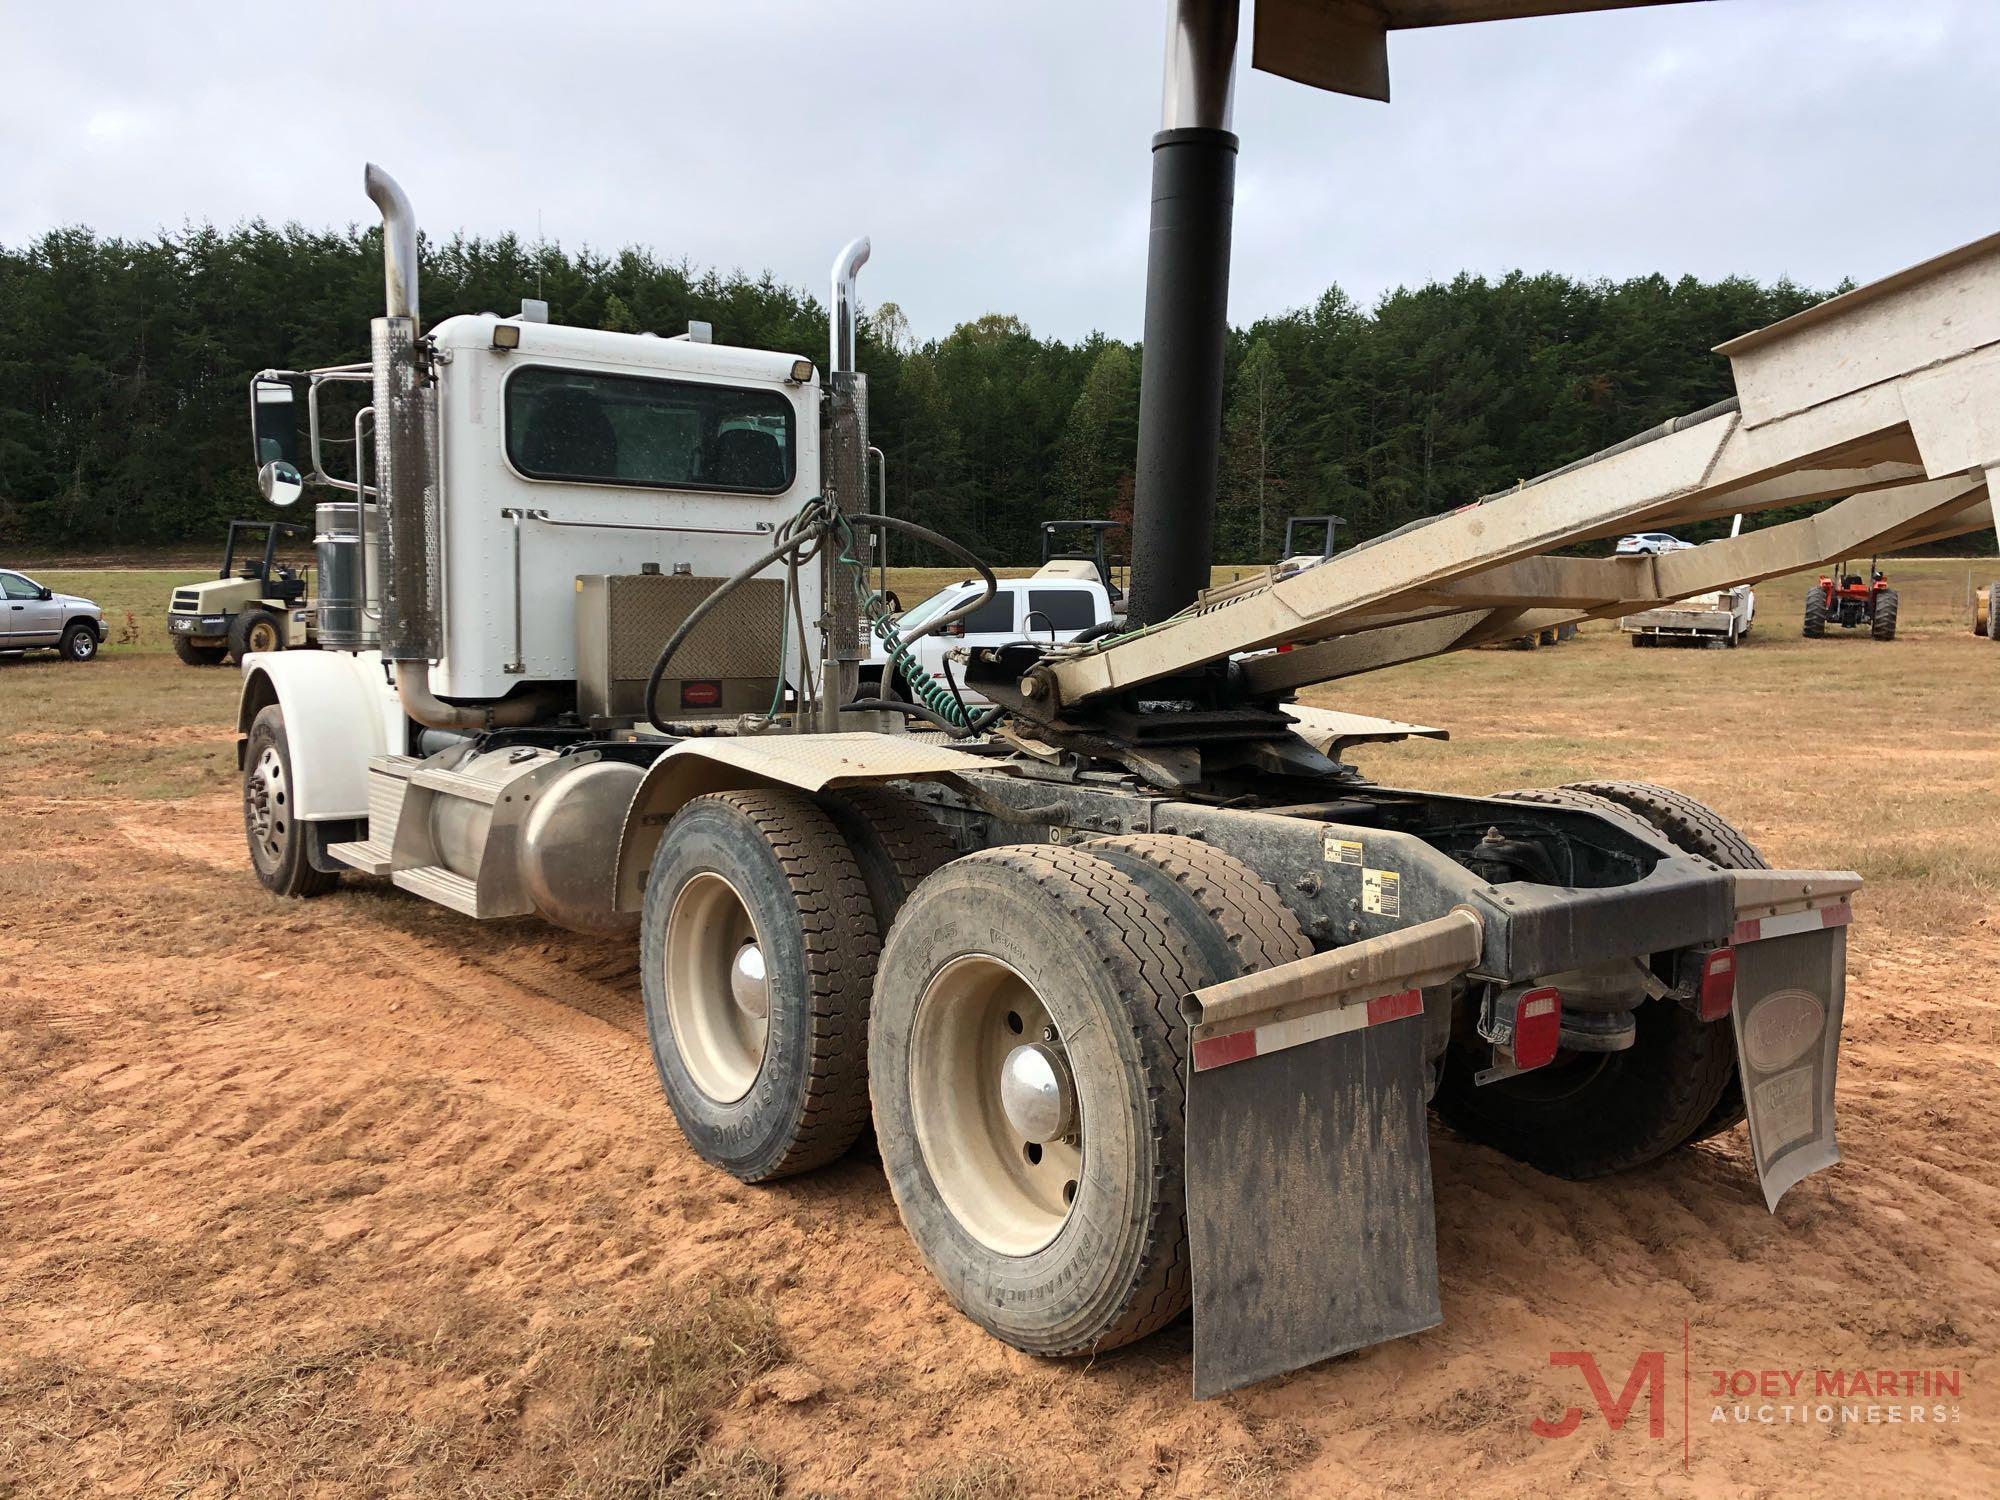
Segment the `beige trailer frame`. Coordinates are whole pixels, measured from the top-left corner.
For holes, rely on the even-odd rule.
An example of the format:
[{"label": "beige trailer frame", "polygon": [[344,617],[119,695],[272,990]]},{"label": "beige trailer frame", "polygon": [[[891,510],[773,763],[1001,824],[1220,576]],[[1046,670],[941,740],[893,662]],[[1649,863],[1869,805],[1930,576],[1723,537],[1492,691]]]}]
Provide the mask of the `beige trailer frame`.
[{"label": "beige trailer frame", "polygon": [[[1238,584],[1147,630],[1054,656],[1031,672],[1030,697],[1067,706],[1178,674],[1234,654],[1292,646],[1242,663],[1251,694],[1266,695],[1568,623],[1617,617],[1705,592],[1982,529],[1994,523],[1992,476],[2000,470],[2000,235],[1990,236],[1719,346],[1731,364],[1738,396],[1581,462],[1253,588]],[[1558,549],[1618,534],[1836,500],[1810,516],[1664,555],[1597,558],[1552,555]]]}]

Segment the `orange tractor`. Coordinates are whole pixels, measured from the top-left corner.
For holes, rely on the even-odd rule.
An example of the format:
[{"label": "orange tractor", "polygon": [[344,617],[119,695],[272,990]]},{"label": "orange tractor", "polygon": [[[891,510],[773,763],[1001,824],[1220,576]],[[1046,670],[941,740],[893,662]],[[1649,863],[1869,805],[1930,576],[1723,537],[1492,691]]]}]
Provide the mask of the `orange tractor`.
[{"label": "orange tractor", "polygon": [[1802,634],[1808,638],[1823,638],[1829,623],[1852,629],[1867,623],[1874,639],[1886,641],[1895,639],[1899,602],[1898,592],[1889,587],[1885,575],[1871,558],[1868,575],[1847,572],[1846,561],[1841,562],[1834,576],[1823,576],[1806,592]]}]

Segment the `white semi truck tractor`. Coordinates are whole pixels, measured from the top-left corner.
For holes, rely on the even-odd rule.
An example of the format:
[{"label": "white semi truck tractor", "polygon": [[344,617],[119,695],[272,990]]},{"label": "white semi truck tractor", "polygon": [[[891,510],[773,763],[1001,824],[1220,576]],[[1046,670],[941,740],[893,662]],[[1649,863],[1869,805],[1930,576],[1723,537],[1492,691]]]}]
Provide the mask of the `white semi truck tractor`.
[{"label": "white semi truck tractor", "polygon": [[[871,1126],[904,1224],[954,1304],[1001,1339],[1039,1355],[1083,1354],[1134,1341],[1193,1309],[1195,1390],[1207,1395],[1439,1321],[1428,1120],[1565,1178],[1631,1169],[1742,1122],[1767,1202],[1830,1162],[1852,872],[1773,870],[1722,816],[1671,790],[1612,780],[1470,798],[1378,785],[1343,758],[1351,746],[1435,730],[1297,703],[1298,690],[1396,663],[1780,574],[1887,539],[1921,540],[1990,525],[1980,424],[2000,329],[2000,240],[1966,248],[1727,345],[1739,396],[1524,485],[1315,564],[1177,596],[1136,550],[1132,619],[1109,632],[963,648],[948,677],[925,670],[869,578],[870,545],[891,529],[954,543],[868,509],[867,387],[855,370],[857,240],[835,263],[829,359],[555,325],[538,309],[420,321],[416,224],[402,190],[371,166],[366,188],[384,217],[387,297],[367,363],[257,376],[259,446],[273,499],[336,484],[318,513],[323,651],[248,655],[239,717],[244,822],[256,877],[286,897],[369,876],[476,918],[531,916],[640,947],[646,1022],[667,1105],[696,1153],[741,1181],[769,1182],[837,1159]],[[1206,152],[1226,133],[1234,6],[1173,6],[1164,173],[1193,176],[1156,200],[1145,400],[1204,416],[1212,382],[1178,379],[1171,360],[1206,360],[1216,223],[1226,253],[1228,202]],[[1574,541],[1814,501],[1819,513],[1658,558],[1556,555]],[[319,392],[347,380],[373,392],[353,429],[360,466],[337,481],[317,461]],[[1140,519],[1179,492],[1178,427],[1156,404],[1142,422]],[[901,666],[903,696],[858,695],[871,640]],[[909,630],[943,630],[988,596],[991,574],[987,586]],[[1299,6],[1264,0],[1257,26],[1299,23]]]}]

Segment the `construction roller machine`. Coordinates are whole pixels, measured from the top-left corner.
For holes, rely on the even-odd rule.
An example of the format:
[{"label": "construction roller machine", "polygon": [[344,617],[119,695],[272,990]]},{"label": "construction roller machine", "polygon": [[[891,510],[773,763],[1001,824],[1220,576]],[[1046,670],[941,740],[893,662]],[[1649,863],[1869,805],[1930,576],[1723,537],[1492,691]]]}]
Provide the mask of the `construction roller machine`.
[{"label": "construction roller machine", "polygon": [[[1231,0],[1170,4],[1163,131],[1156,137],[1132,590],[1126,622],[1072,642],[980,646],[925,674],[909,648],[978,605],[894,617],[868,566],[888,532],[957,545],[881,508],[855,343],[860,240],[835,262],[829,360],[723,346],[698,325],[669,339],[558,326],[541,307],[420,322],[416,222],[402,189],[372,166],[366,188],[384,217],[387,303],[367,363],[260,374],[255,400],[266,494],[287,502],[309,483],[338,485],[319,518],[324,651],[246,655],[240,716],[244,825],[257,878],[291,897],[368,875],[477,918],[531,916],[640,945],[645,1015],[666,1101],[693,1151],[742,1181],[765,1182],[834,1162],[870,1127],[915,1250],[962,1312],[1017,1348],[1052,1356],[1113,1349],[1193,1311],[1195,1391],[1215,1393],[1440,1321],[1429,1121],[1564,1178],[1618,1173],[1747,1122],[1749,1157],[1768,1205],[1836,1158],[1834,1096],[1853,872],[1773,869],[1717,812],[1659,786],[1604,780],[1470,798],[1374,783],[1346,759],[1355,746],[1439,730],[1298,703],[1300,690],[1415,659],[1985,527],[2000,440],[2000,237],[1964,247],[1724,345],[1737,395],[1499,494],[1314,562],[1208,590],[1235,137],[1229,129],[1238,19]],[[1323,89],[1386,98],[1386,32],[1399,26],[1600,8],[1603,4],[1261,1],[1253,61]],[[1739,536],[1663,556],[1575,557],[1573,543],[1741,513]],[[318,464],[317,394],[339,380],[368,386],[345,483]],[[905,698],[860,698],[856,671],[873,641],[909,668]],[[1759,512],[1808,503],[1811,516],[1758,527]]]}]

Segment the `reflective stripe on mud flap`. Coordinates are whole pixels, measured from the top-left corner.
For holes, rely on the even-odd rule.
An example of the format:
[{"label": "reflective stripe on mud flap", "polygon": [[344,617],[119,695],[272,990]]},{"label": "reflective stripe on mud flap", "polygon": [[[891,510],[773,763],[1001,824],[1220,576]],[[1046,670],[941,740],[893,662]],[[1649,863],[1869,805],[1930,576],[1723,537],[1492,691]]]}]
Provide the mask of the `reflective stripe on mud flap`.
[{"label": "reflective stripe on mud flap", "polygon": [[1184,1007],[1191,1029],[1186,1148],[1186,1184],[1194,1302],[1194,1394],[1207,1397],[1343,1353],[1434,1326],[1441,1321],[1426,1120],[1427,1075],[1421,990],[1456,976],[1477,959],[1482,934],[1477,916],[1459,910],[1439,919],[1196,992]]},{"label": "reflective stripe on mud flap", "polygon": [[1317,1014],[1219,1034],[1193,1043],[1192,1068],[1199,1072],[1374,1025],[1420,1015],[1423,1008],[1420,990],[1412,988],[1395,993],[1360,999]]},{"label": "reflective stripe on mud flap", "polygon": [[[1840,1160],[1835,1138],[1834,1096],[1844,1001],[1846,928],[1853,918],[1847,896],[1859,886],[1859,877],[1845,872],[1754,872],[1738,872],[1739,918],[1735,927],[1736,987],[1731,1013],[1753,1155],[1767,1205],[1773,1212],[1784,1194],[1807,1176]],[[1774,901],[1787,883],[1793,888],[1792,902]]]},{"label": "reflective stripe on mud flap", "polygon": [[1739,945],[1805,932],[1815,932],[1824,928],[1850,925],[1852,918],[1851,906],[1844,901],[1827,906],[1760,918],[1740,919],[1735,926],[1732,942]]}]

